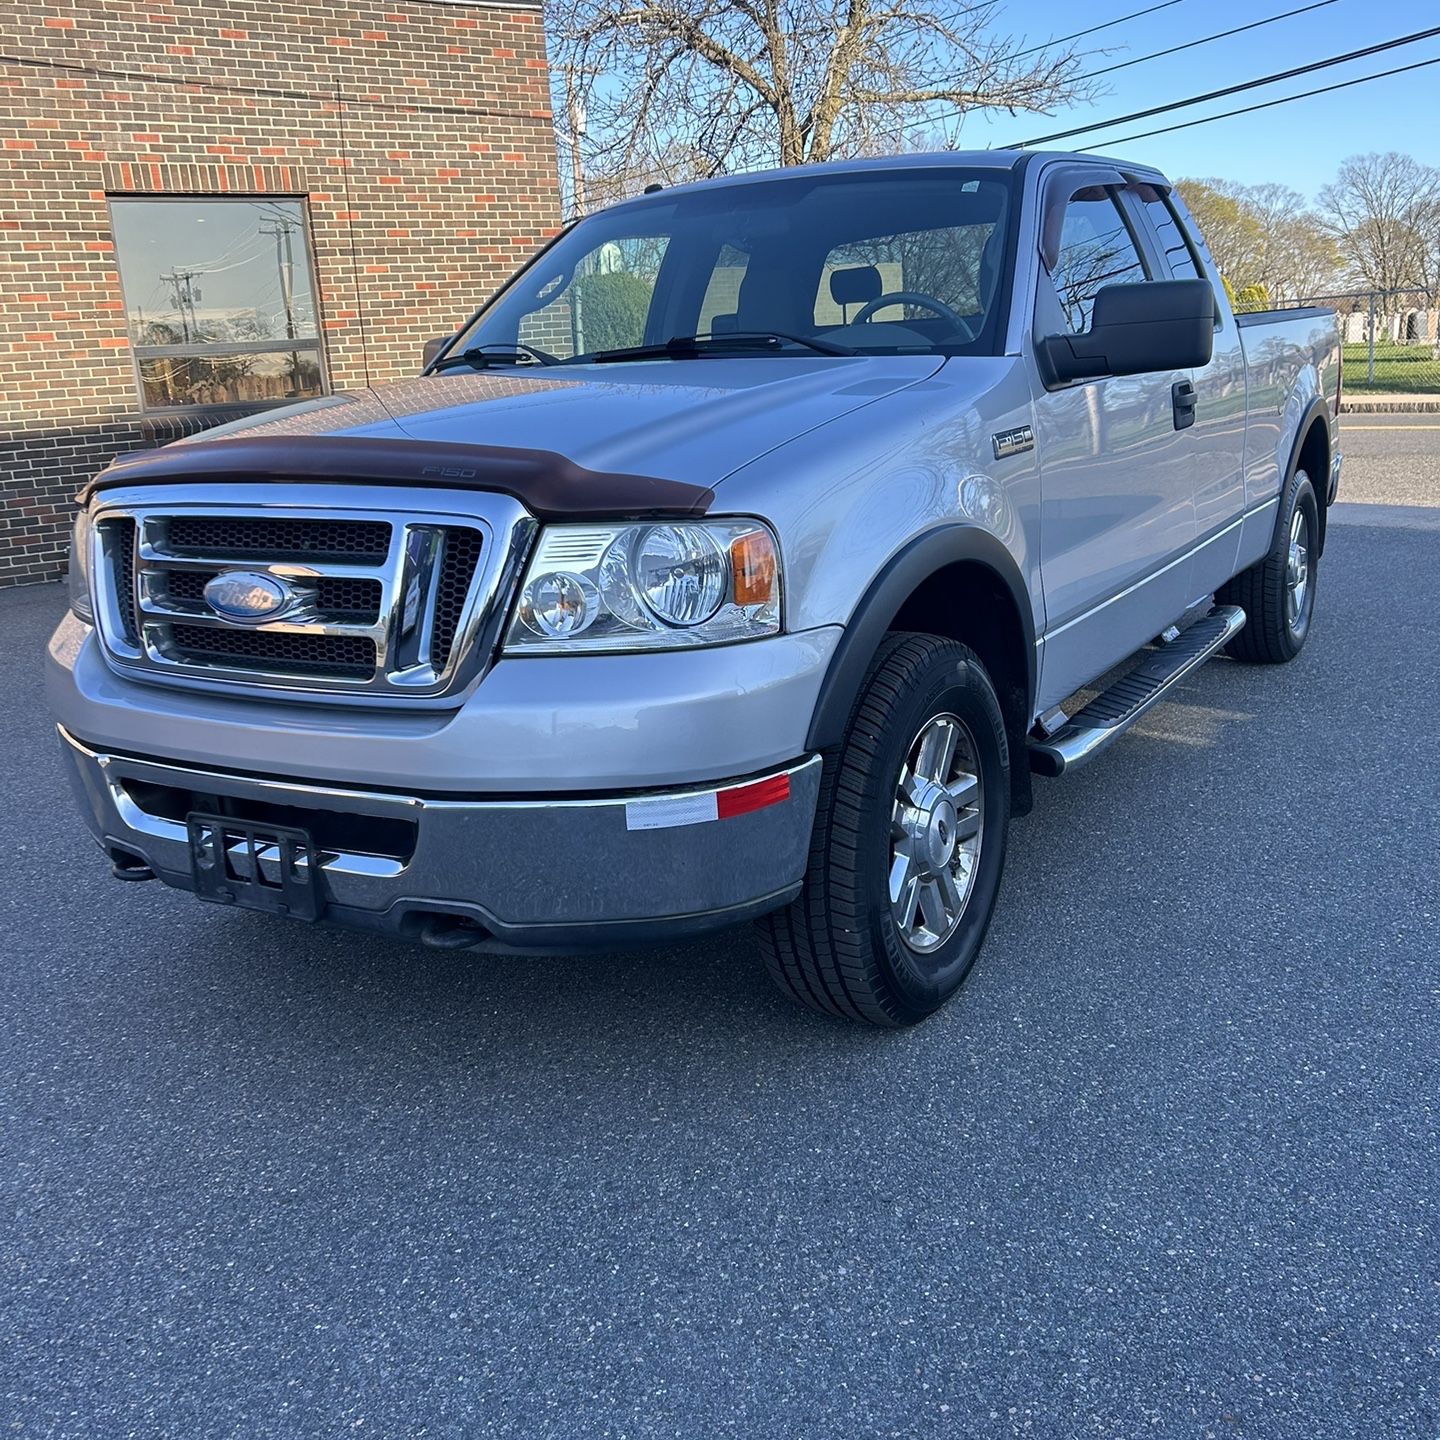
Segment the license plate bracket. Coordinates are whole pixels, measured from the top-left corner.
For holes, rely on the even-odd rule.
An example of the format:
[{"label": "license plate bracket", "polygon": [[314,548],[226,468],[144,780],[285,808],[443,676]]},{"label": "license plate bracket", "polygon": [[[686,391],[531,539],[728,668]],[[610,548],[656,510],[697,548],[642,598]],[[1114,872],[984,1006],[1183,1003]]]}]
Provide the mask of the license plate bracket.
[{"label": "license plate bracket", "polygon": [[191,812],[187,817],[191,870],[195,895],[208,901],[264,911],[312,921],[318,918],[323,907],[320,886],[320,854],[308,833],[301,829],[270,824],[258,824],[203,812]]}]

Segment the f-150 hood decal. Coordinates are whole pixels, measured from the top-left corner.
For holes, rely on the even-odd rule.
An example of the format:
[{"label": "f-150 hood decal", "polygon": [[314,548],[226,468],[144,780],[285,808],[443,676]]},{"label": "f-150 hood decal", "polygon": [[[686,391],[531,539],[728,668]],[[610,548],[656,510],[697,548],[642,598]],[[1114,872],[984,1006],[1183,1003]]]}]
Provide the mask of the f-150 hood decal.
[{"label": "f-150 hood decal", "polygon": [[491,489],[512,494],[539,516],[584,517],[642,513],[703,513],[723,478],[759,455],[839,416],[927,378],[942,364],[940,357],[794,357],[788,355],[587,366],[549,372],[455,373],[340,394],[232,423],[162,449],[122,457],[90,487],[193,479],[364,480]]}]

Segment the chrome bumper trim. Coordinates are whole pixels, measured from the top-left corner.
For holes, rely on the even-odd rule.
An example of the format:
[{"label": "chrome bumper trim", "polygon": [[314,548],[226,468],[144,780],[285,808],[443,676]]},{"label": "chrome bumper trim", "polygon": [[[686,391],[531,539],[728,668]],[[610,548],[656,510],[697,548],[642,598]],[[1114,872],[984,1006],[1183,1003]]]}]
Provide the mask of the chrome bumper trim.
[{"label": "chrome bumper trim", "polygon": [[[403,821],[414,827],[414,847],[408,855],[379,855],[328,843],[319,850],[325,898],[335,920],[364,915],[366,927],[403,934],[411,912],[473,914],[498,937],[523,944],[526,934],[740,911],[769,896],[793,890],[803,877],[819,787],[821,758],[814,756],[735,784],[786,776],[788,797],[750,812],[653,827],[635,823],[636,807],[672,806],[677,815],[715,813],[713,798],[730,785],[598,798],[477,799],[407,795],[269,779],[99,751],[57,726],[63,755],[90,830],[102,847],[142,859],[164,882],[183,890],[192,888],[188,831],[183,820],[146,810],[126,781],[237,801],[325,813],[334,830],[349,816]],[[261,850],[261,866],[275,860]]]}]

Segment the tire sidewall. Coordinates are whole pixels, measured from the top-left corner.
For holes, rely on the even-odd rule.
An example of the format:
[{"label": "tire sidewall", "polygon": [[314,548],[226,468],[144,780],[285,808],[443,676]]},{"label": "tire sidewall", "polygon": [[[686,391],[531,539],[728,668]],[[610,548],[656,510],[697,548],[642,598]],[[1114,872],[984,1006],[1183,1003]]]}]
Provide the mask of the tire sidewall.
[{"label": "tire sidewall", "polygon": [[[975,961],[993,915],[1003,868],[1009,817],[1009,753],[1003,717],[995,690],[979,661],[968,655],[962,659],[948,658],[934,667],[896,703],[876,755],[873,792],[867,798],[860,872],[864,876],[866,909],[871,917],[873,953],[880,962],[896,1002],[909,1019],[933,1012],[964,980]],[[901,940],[892,912],[888,886],[891,816],[896,782],[912,741],[927,720],[948,711],[962,719],[974,740],[983,784],[983,834],[979,864],[963,919],[955,934],[933,952],[918,954]]]},{"label": "tire sidewall", "polygon": [[[1306,471],[1297,468],[1289,488],[1289,495],[1276,545],[1275,560],[1280,572],[1281,594],[1279,612],[1276,618],[1281,643],[1292,658],[1300,652],[1309,636],[1315,616],[1318,573],[1319,507],[1313,484]],[[1287,616],[1288,582],[1288,553],[1291,528],[1297,509],[1306,514],[1308,554],[1308,583],[1303,627],[1297,631],[1291,627]]]}]

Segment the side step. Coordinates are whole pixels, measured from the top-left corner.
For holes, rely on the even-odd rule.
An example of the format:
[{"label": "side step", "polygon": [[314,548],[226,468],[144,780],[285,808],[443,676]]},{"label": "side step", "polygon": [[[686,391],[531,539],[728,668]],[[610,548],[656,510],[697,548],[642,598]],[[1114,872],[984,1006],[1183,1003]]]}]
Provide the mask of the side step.
[{"label": "side step", "polygon": [[1029,742],[1030,769],[1037,774],[1053,778],[1093,757],[1120,736],[1177,683],[1198,668],[1245,626],[1247,616],[1239,606],[1218,606],[1180,633],[1177,639],[1150,654],[1049,737]]}]

